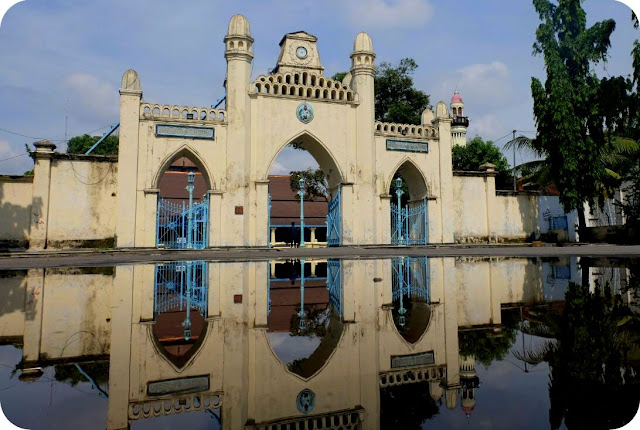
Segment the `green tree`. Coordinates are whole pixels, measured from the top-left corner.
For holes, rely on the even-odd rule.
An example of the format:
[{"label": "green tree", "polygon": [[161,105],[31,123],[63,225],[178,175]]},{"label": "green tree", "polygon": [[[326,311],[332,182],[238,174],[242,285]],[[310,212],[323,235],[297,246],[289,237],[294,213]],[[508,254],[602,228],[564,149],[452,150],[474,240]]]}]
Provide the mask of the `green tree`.
[{"label": "green tree", "polygon": [[[84,135],[71,138],[68,143],[67,149],[67,153],[80,154],[86,153],[101,137],[97,136],[90,136],[84,133]],[[118,136],[110,135],[93,150],[92,154],[99,155],[114,155],[118,153],[118,146],[119,140]]]},{"label": "green tree", "polygon": [[588,284],[582,285],[570,283],[566,293],[564,310],[559,312],[550,307],[547,311],[539,310],[539,321],[523,326],[523,332],[551,339],[524,352],[512,351],[515,357],[533,365],[547,361],[551,370],[549,387],[550,405],[549,418],[552,430],[559,428],[563,421],[568,429],[580,429],[584,428],[603,429],[618,428],[629,422],[637,412],[640,395],[637,362],[631,359],[640,351],[640,320],[622,301],[620,296],[614,296],[608,286],[598,287],[592,293]]},{"label": "green tree", "polygon": [[305,199],[310,200],[317,198],[322,198],[328,201],[328,192],[327,188],[328,186],[324,172],[320,169],[312,169],[310,168],[303,171],[292,171],[290,174],[290,187],[292,191],[297,192],[299,191],[299,180],[304,177],[305,183]]},{"label": "green tree", "polygon": [[339,82],[343,82],[342,81],[347,74],[346,72],[337,72],[331,78],[331,79]]},{"label": "green tree", "polygon": [[600,82],[592,70],[593,65],[605,61],[610,43],[610,36],[615,28],[614,20],[607,20],[596,23],[588,28],[586,24],[586,14],[581,6],[582,0],[559,0],[557,5],[548,0],[532,0],[542,22],[536,32],[536,42],[533,47],[535,53],[544,57],[546,80],[544,87],[540,80],[533,78],[531,86],[538,133],[532,144],[536,150],[546,155],[551,177],[561,193],[560,200],[566,212],[577,209],[581,231],[587,226],[583,206],[586,201],[592,203],[597,194],[596,184],[601,183],[606,172],[600,157],[601,146],[604,142],[603,117],[598,108],[598,94]]},{"label": "green tree", "polygon": [[411,124],[420,124],[422,111],[430,106],[430,98],[428,94],[415,88],[412,76],[418,66],[412,58],[403,58],[397,67],[387,62],[382,62],[377,69],[374,81],[375,91],[375,120],[382,121]]},{"label": "green tree", "polygon": [[491,140],[485,141],[479,136],[476,136],[464,146],[455,145],[452,149],[452,161],[454,170],[476,171],[480,169],[480,166],[486,163],[491,163],[495,165],[497,174],[496,179],[496,187],[499,189],[508,189],[512,188],[513,178],[509,164],[506,158],[495,144]]}]

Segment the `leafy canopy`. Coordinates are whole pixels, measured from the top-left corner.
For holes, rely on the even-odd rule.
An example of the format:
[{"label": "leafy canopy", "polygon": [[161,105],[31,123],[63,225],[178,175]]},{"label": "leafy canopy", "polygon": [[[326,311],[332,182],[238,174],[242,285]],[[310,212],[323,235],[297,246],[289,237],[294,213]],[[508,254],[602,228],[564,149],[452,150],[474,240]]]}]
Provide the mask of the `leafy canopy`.
[{"label": "leafy canopy", "polygon": [[480,136],[476,136],[464,146],[455,145],[452,149],[452,161],[454,170],[476,171],[480,169],[480,166],[486,163],[491,163],[495,165],[497,174],[496,179],[496,187],[500,189],[506,189],[510,188],[513,178],[507,159],[496,145],[491,140],[485,141]]},{"label": "leafy canopy", "polygon": [[[68,143],[67,149],[67,153],[80,154],[86,153],[101,137],[97,136],[90,136],[84,133],[84,135],[71,138]],[[118,152],[118,146],[119,140],[118,136],[110,135],[93,150],[92,154],[99,155],[116,155]]]},{"label": "leafy canopy", "polygon": [[[382,62],[379,66],[374,77],[375,97],[375,119],[379,121],[392,122],[404,124],[420,124],[422,112],[430,105],[430,96],[424,92],[415,88],[412,76],[418,67],[417,63],[412,58],[405,58],[396,66],[387,62]],[[333,74],[332,79],[342,81],[347,73],[343,71]]]},{"label": "leafy canopy", "polygon": [[430,107],[430,98],[428,94],[415,88],[412,76],[418,67],[417,63],[412,58],[403,58],[397,67],[387,62],[383,62],[379,65],[374,79],[375,93],[375,119],[379,121],[412,124],[421,124],[421,115],[425,108]]},{"label": "leafy canopy", "polygon": [[586,14],[581,6],[582,0],[559,0],[557,5],[548,0],[532,0],[542,22],[536,32],[536,42],[533,47],[534,54],[543,55],[547,78],[544,86],[540,80],[533,77],[531,87],[538,133],[532,144],[538,152],[546,154],[551,177],[561,193],[560,200],[565,210],[578,209],[581,228],[586,226],[582,209],[584,202],[593,202],[598,190],[597,184],[601,182],[607,173],[600,157],[600,150],[604,142],[603,117],[598,108],[598,97],[600,81],[592,71],[592,66],[606,60],[611,34],[615,28],[614,20],[607,20],[596,23],[590,27],[586,27]]},{"label": "leafy canopy", "polygon": [[304,177],[305,183],[305,194],[304,198],[308,200],[313,200],[316,198],[321,198],[328,201],[328,193],[327,189],[328,185],[324,173],[320,168],[315,170],[310,168],[302,171],[292,171],[290,174],[290,187],[292,191],[297,192],[299,191],[299,180]]}]

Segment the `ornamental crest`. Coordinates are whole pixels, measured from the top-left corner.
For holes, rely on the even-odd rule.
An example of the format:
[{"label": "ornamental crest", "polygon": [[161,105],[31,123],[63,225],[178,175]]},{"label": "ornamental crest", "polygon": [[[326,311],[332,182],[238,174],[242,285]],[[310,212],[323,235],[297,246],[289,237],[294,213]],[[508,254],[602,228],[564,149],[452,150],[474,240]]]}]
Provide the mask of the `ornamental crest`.
[{"label": "ornamental crest", "polygon": [[309,389],[304,389],[298,394],[297,399],[297,408],[301,413],[306,414],[311,413],[315,406],[315,393]]},{"label": "ornamental crest", "polygon": [[299,120],[303,123],[307,124],[311,122],[314,118],[314,114],[313,107],[309,104],[303,101],[298,107],[296,112]]}]

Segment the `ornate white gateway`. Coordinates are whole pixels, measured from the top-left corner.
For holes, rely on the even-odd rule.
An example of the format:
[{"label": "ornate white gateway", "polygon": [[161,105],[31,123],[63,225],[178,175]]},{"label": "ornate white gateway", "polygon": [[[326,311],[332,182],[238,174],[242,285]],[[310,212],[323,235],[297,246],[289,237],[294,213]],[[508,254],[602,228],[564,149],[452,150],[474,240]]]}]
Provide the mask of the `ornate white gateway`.
[{"label": "ornate white gateway", "polygon": [[351,55],[350,71],[341,82],[324,77],[316,37],[302,31],[284,35],[276,68],[270,73],[251,81],[254,41],[247,18],[238,14],[231,19],[224,41],[226,63],[226,110],[146,103],[142,99],[141,80],[133,69],[125,73],[120,91],[120,143],[118,167],[116,234],[118,247],[152,247],[156,245],[159,180],[165,170],[179,157],[188,157],[198,168],[207,184],[208,223],[207,246],[268,246],[268,175],[271,165],[281,149],[291,144],[306,150],[315,158],[326,175],[331,200],[335,202],[331,222],[335,245],[392,243],[391,202],[396,203],[394,174],[399,173],[408,186],[404,204],[409,208],[424,205],[419,243],[450,243],[459,229],[466,235],[490,236],[496,232],[489,215],[499,214],[492,171],[475,173],[480,183],[460,190],[483,202],[485,218],[470,221],[473,231],[465,232],[466,225],[458,226],[458,207],[466,200],[462,194],[453,199],[456,188],[451,159],[452,134],[451,125],[458,117],[451,117],[445,102],[439,102],[434,112],[425,109],[420,125],[382,123],[374,121],[374,89],[375,55],[371,38],[364,32],[356,36]]}]

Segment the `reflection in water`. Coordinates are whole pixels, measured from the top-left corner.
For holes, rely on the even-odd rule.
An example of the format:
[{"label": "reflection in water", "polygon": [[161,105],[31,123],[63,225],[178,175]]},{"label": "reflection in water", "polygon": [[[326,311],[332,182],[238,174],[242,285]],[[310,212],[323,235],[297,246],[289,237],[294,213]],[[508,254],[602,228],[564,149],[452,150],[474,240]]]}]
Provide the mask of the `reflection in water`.
[{"label": "reflection in water", "polygon": [[163,355],[171,361],[177,367],[183,367],[198,349],[202,343],[206,330],[208,279],[207,272],[208,263],[201,261],[161,263],[155,266],[154,303],[154,322],[153,329],[154,339]]},{"label": "reflection in water", "polygon": [[427,257],[401,257],[392,260],[392,280],[393,318],[397,328],[402,337],[412,344],[416,343],[425,331],[429,322],[431,314],[429,304],[429,282],[428,261]]},{"label": "reflection in water", "polygon": [[[268,340],[277,357],[287,366],[288,370],[304,378],[309,378],[322,368],[336,348],[342,333],[342,301],[341,260],[313,261],[302,259],[276,263],[272,273],[277,274],[282,278],[268,277]],[[317,276],[319,272],[328,276]]]},{"label": "reflection in water", "polygon": [[0,381],[0,402],[12,421],[26,428],[153,428],[158,426],[254,430],[266,428],[370,429],[473,428],[486,424],[490,428],[605,428],[621,426],[633,417],[640,401],[640,320],[638,314],[636,266],[617,260],[438,259],[404,258],[384,260],[298,260],[245,263],[182,262],[97,269],[11,271],[0,275],[0,340],[20,347],[0,346]]}]

